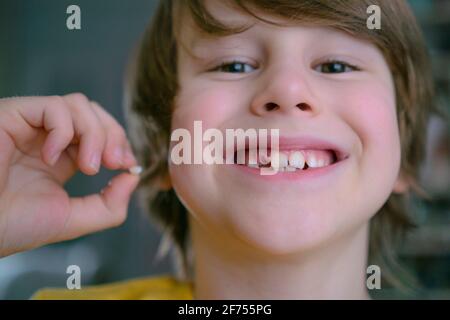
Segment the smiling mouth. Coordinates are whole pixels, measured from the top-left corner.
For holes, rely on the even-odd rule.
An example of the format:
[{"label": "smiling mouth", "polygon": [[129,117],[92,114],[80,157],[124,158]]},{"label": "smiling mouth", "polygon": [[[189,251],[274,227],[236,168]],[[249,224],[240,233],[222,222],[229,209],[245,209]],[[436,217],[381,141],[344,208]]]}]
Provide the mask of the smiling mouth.
[{"label": "smiling mouth", "polygon": [[330,166],[345,159],[346,157],[335,150],[329,149],[294,149],[274,151],[272,152],[268,150],[258,153],[256,149],[246,149],[244,150],[236,151],[234,155],[234,164],[256,169],[267,168],[271,168],[280,172],[292,172],[310,170],[316,168],[321,168]]},{"label": "smiling mouth", "polygon": [[264,168],[272,168],[275,172],[289,173],[315,171],[322,168],[333,167],[350,156],[349,148],[343,144],[332,141],[318,136],[306,135],[299,135],[297,136],[280,136],[277,144],[268,144],[256,141],[252,144],[248,141],[241,145],[228,150],[233,157],[229,163],[256,170]]}]

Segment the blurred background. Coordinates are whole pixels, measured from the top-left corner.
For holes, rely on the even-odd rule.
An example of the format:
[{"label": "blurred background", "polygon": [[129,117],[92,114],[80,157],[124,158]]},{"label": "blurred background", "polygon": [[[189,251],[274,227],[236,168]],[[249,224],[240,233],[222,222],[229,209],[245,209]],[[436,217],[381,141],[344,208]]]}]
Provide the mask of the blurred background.
[{"label": "blurred background", "polygon": [[[124,126],[122,106],[123,94],[123,76],[130,53],[147,25],[156,5],[157,0],[78,0],[74,1],[58,0],[1,0],[0,5],[0,97],[32,95],[61,95],[73,92],[82,92],[102,105]],[[82,273],[82,286],[106,283],[133,278],[172,273],[173,269],[168,258],[155,259],[161,236],[160,232],[150,224],[145,214],[137,207],[135,198],[131,201],[128,219],[123,226],[73,240],[48,246],[0,259],[0,299],[27,299],[37,290],[44,287],[65,287],[67,278],[66,268],[73,264],[80,266]],[[409,235],[401,249],[402,261],[415,272],[427,290],[423,298],[450,298],[450,159],[449,124],[434,118],[430,123],[430,132],[428,144],[429,154],[427,164],[423,169],[424,182],[436,201],[421,204],[419,212],[422,227]],[[448,111],[450,103],[450,0],[410,0],[424,31],[431,53],[440,102]],[[79,196],[99,191],[115,173],[104,169],[96,177],[89,177],[78,174],[65,186],[70,195]],[[74,3],[81,8],[81,30],[67,30],[66,25],[66,8]],[[396,293],[387,287],[377,294],[383,297],[396,297]]]}]

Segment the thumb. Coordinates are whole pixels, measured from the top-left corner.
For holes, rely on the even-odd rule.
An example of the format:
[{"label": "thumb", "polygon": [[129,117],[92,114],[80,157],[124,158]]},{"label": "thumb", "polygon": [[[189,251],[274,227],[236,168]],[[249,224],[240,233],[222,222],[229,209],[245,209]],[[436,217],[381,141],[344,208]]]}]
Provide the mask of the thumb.
[{"label": "thumb", "polygon": [[60,241],[72,239],[90,233],[121,225],[126,219],[127,216],[128,206],[132,193],[138,185],[139,177],[128,173],[123,173],[116,176],[111,180],[106,188],[99,194],[93,194],[85,197],[71,198],[71,212],[65,226],[64,230],[56,241]]},{"label": "thumb", "polygon": [[124,222],[128,208],[129,201],[133,192],[137,186],[139,181],[139,176],[128,173],[122,173],[115,177],[109,182],[107,187],[103,189],[100,195],[105,205],[110,211],[121,217],[123,212],[123,221],[118,223],[120,224]]}]

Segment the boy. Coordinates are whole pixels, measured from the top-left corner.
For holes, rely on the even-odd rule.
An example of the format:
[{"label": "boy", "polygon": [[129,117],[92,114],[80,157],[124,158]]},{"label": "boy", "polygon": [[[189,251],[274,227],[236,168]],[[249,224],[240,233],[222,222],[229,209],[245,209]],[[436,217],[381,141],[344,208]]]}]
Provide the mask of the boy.
[{"label": "boy", "polygon": [[[72,293],[44,291],[36,297],[99,297],[233,299],[369,298],[365,279],[368,254],[380,261],[383,276],[391,280],[393,237],[413,223],[405,207],[410,194],[421,192],[418,182],[418,169],[423,156],[426,122],[433,107],[430,72],[422,38],[412,14],[404,1],[285,1],[277,6],[271,1],[174,1],[161,1],[152,26],[144,37],[134,70],[128,97],[129,103],[131,136],[138,160],[145,170],[140,182],[142,202],[159,221],[179,249],[185,283],[165,278],[129,283]],[[3,140],[10,152],[2,158],[2,168],[11,166],[9,175],[18,174],[22,179],[7,179],[8,171],[3,173],[1,208],[2,255],[8,254],[47,243],[68,239],[123,222],[129,196],[137,183],[137,178],[125,173],[116,178],[103,194],[70,201],[60,186],[78,166],[85,173],[96,173],[100,157],[107,167],[128,168],[136,164],[132,156],[114,157],[114,146],[127,144],[120,132],[113,120],[98,106],[78,94],[50,103],[66,105],[64,119],[73,118],[73,132],[53,129],[62,113],[46,121],[44,108],[33,113],[27,105],[44,105],[43,98],[23,98],[4,101],[2,110],[10,119],[2,123]],[[266,177],[244,165],[174,164],[169,155],[175,144],[170,138],[171,132],[182,127],[194,135],[194,121],[202,121],[204,129],[278,129],[280,133],[279,150],[293,170]],[[44,163],[36,156],[32,171],[26,174],[12,165],[21,159],[14,155],[18,137],[24,134],[19,115],[51,132],[42,148]],[[47,210],[27,220],[40,227],[20,244],[16,235],[26,235],[31,227],[17,218],[26,208],[14,196],[18,194],[27,199],[36,194],[34,189],[25,194],[16,184],[36,174],[49,184],[40,185],[39,200]],[[368,30],[366,9],[374,4],[382,8],[381,30]],[[56,161],[52,156],[52,144],[68,158]],[[291,157],[300,154],[306,164],[299,168]],[[100,122],[104,134],[97,138],[93,133]],[[107,219],[108,209],[118,218],[113,222]],[[91,130],[82,126],[82,118],[91,122]],[[170,294],[157,295],[164,290]]]}]

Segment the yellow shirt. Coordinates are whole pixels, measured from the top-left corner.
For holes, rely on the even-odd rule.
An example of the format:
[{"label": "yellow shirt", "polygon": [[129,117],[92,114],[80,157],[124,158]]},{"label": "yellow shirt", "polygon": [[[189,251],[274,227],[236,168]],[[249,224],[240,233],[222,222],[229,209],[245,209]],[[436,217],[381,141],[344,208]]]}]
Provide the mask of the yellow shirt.
[{"label": "yellow shirt", "polygon": [[65,289],[47,288],[38,291],[30,298],[40,300],[77,300],[81,299],[88,300],[189,300],[193,299],[193,287],[191,282],[182,282],[169,275],[162,276],[141,278],[101,285],[93,286],[88,286],[73,290]]}]

